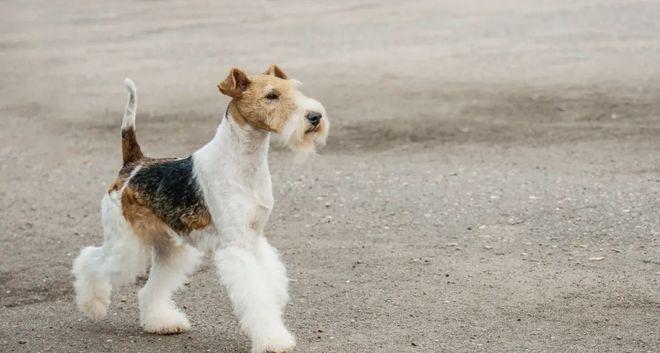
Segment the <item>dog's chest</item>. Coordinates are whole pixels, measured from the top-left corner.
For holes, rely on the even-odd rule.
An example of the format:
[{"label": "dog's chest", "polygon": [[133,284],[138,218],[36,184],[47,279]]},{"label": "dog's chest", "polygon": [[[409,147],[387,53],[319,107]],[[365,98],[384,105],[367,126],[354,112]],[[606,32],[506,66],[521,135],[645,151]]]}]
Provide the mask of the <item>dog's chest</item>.
[{"label": "dog's chest", "polygon": [[[263,168],[253,174],[254,179],[250,182],[246,184],[243,193],[245,195],[248,207],[247,219],[248,231],[262,234],[265,226],[269,218],[273,205],[272,189],[270,175],[267,168]],[[246,176],[251,173],[245,173]]]}]

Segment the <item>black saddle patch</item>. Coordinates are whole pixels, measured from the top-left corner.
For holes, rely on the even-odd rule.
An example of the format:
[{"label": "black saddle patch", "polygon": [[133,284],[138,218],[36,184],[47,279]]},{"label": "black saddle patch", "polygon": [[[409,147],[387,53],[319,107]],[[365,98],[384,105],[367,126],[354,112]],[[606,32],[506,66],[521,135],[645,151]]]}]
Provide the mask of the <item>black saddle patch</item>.
[{"label": "black saddle patch", "polygon": [[148,207],[166,224],[178,233],[186,234],[195,229],[201,228],[204,222],[198,220],[203,219],[210,219],[208,210],[198,183],[193,174],[193,164],[192,155],[184,159],[168,160],[143,166],[129,181],[129,186],[138,193],[148,203]]}]

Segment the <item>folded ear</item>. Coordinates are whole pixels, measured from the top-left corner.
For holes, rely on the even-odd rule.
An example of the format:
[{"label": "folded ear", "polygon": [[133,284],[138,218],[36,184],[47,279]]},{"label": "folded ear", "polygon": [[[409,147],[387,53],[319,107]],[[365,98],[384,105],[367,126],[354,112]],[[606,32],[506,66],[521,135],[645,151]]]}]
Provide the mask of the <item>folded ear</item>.
[{"label": "folded ear", "polygon": [[273,63],[264,73],[265,74],[274,76],[284,80],[288,79],[287,75],[283,72],[283,70]]},{"label": "folded ear", "polygon": [[232,68],[227,78],[218,85],[220,92],[228,96],[235,98],[240,97],[243,91],[247,89],[250,83],[250,81],[245,73],[240,69],[236,68]]}]

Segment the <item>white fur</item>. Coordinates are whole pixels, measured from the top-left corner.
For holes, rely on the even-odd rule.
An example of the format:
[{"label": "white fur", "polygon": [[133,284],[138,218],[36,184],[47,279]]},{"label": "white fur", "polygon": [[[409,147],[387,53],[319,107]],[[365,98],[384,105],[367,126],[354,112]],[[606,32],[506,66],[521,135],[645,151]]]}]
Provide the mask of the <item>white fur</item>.
[{"label": "white fur", "polygon": [[222,283],[226,288],[242,328],[252,340],[252,352],[280,352],[292,349],[296,343],[284,325],[282,317],[283,309],[288,299],[286,271],[275,249],[269,245],[262,232],[273,205],[272,186],[267,160],[270,133],[239,126],[228,116],[222,122],[213,140],[193,155],[195,174],[200,184],[213,220],[220,236],[220,243],[215,255],[215,260]]},{"label": "white fur", "polygon": [[[106,316],[112,287],[128,283],[134,280],[136,276],[145,273],[147,253],[123,216],[120,203],[121,191],[108,194],[102,199],[102,221],[104,240],[102,247],[86,247],[74,262],[73,271],[75,278],[76,301],[79,309],[91,318],[97,320]],[[173,254],[165,262],[159,261],[157,256],[153,255],[149,279],[139,293],[140,315],[141,323],[145,331],[164,334],[181,332],[190,328],[187,318],[176,307],[171,299],[172,294],[185,280],[186,276],[194,271],[200,261],[201,253],[190,245],[182,244],[175,247]],[[131,177],[138,171],[139,167],[131,173]]]},{"label": "white fur", "polygon": [[135,121],[137,106],[137,93],[136,87],[134,83],[130,78],[125,78],[124,84],[127,89],[129,93],[125,110],[124,117],[122,124],[122,129],[125,129],[131,126],[135,126]]},{"label": "white fur", "polygon": [[119,193],[114,192],[105,196],[102,201],[102,221],[104,241],[103,245],[99,247],[85,247],[74,262],[73,271],[75,278],[76,302],[81,311],[91,318],[97,320],[103,318],[106,314],[109,303],[112,286],[124,284],[131,281],[137,276],[145,272],[146,262],[146,254],[139,241],[133,234],[129,226],[121,213],[121,207],[119,203]]},{"label": "white fur", "polygon": [[[218,127],[215,137],[193,155],[193,171],[199,184],[213,221],[212,226],[183,237],[169,230],[176,244],[174,252],[164,260],[153,254],[150,276],[144,287],[139,291],[140,321],[145,331],[164,334],[181,332],[191,328],[188,320],[172,301],[172,294],[198,266],[202,254],[198,249],[210,248],[215,251],[214,259],[222,283],[226,288],[241,327],[252,340],[252,353],[291,351],[295,345],[295,340],[285,326],[282,315],[288,299],[288,280],[285,267],[276,249],[269,244],[263,232],[273,206],[272,184],[267,160],[271,133],[254,129],[247,125],[241,127],[230,117],[226,117]],[[145,251],[122,214],[120,202],[122,189],[105,196],[102,205],[104,244],[100,247],[89,247],[84,249],[74,263],[76,298],[79,308],[89,316],[96,319],[106,316],[112,286],[130,281],[144,269],[146,260]],[[291,141],[306,130],[305,113],[310,110],[321,112],[327,124],[326,111],[320,103],[296,91],[297,109],[280,134],[280,138],[288,144],[296,145]],[[123,124],[127,127],[135,122],[135,85],[127,78],[126,85],[130,93]],[[136,167],[129,179],[138,171]]]},{"label": "white fur", "polygon": [[201,259],[201,252],[188,245],[181,245],[176,248],[166,261],[160,261],[157,256],[153,256],[150,275],[146,284],[139,292],[138,296],[140,308],[140,320],[145,332],[164,334],[177,333],[190,329],[190,325],[186,316],[176,306],[172,300],[172,293],[185,282],[187,276],[193,272],[199,264]]},{"label": "white fur", "polygon": [[312,111],[318,112],[322,114],[324,122],[327,127],[322,134],[318,135],[315,139],[317,143],[324,145],[326,140],[329,129],[329,122],[326,111],[322,104],[316,100],[305,96],[302,92],[295,90],[294,97],[297,108],[285,124],[282,130],[277,136],[280,142],[297,152],[304,154],[312,154],[315,152],[313,148],[302,148],[295,142],[302,140],[308,125],[306,119],[307,112]]}]

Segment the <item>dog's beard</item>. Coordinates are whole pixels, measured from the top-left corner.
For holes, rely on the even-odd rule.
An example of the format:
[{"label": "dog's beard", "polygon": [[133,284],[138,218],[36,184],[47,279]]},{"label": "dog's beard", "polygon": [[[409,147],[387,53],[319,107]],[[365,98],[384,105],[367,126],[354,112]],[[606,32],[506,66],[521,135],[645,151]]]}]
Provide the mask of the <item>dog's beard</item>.
[{"label": "dog's beard", "polygon": [[300,111],[295,113],[289,118],[279,134],[279,141],[300,156],[307,156],[315,154],[316,150],[316,145],[325,145],[329,127],[328,119],[324,117],[316,128],[312,128],[305,118],[304,112]]}]

